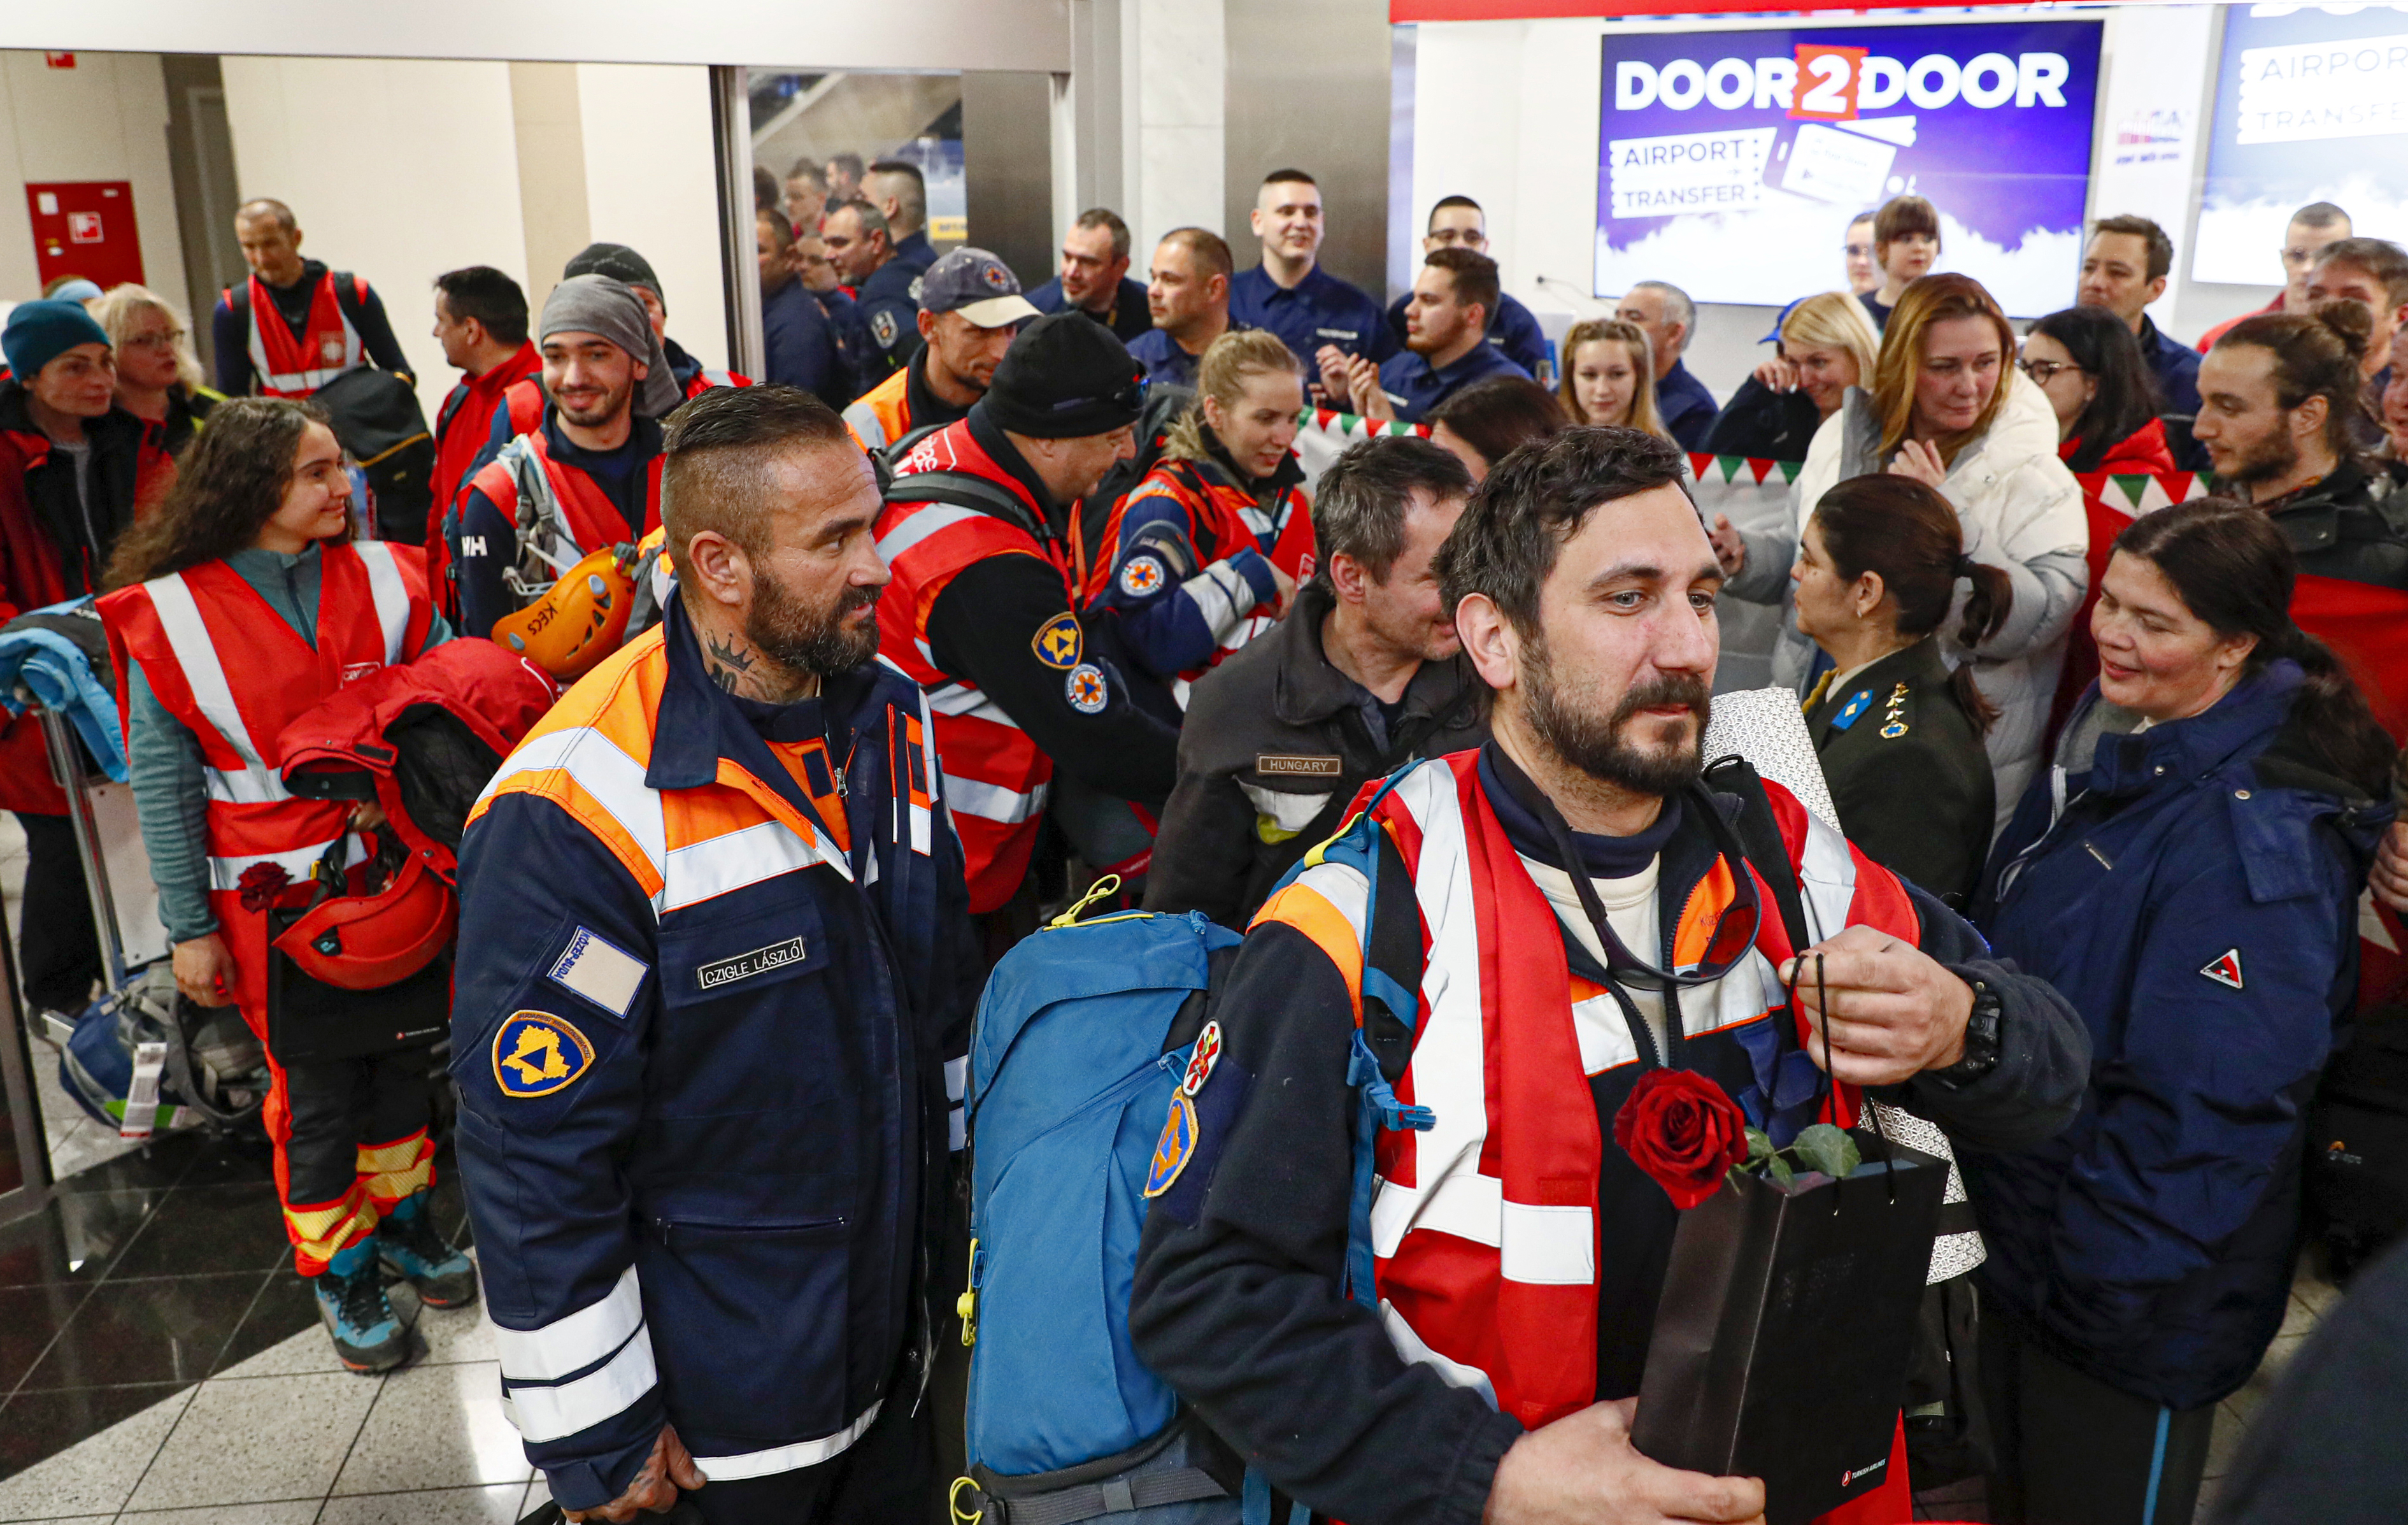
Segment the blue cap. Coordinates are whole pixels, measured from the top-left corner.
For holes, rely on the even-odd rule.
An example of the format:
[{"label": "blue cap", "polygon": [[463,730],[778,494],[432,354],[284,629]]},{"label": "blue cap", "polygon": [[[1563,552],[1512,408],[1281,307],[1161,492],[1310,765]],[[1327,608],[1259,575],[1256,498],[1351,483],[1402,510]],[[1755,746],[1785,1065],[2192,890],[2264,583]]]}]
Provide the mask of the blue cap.
[{"label": "blue cap", "polygon": [[40,369],[65,351],[89,343],[110,344],[108,334],[78,301],[55,297],[18,304],[9,313],[4,326],[0,326],[0,350],[16,378],[28,383]]},{"label": "blue cap", "polygon": [[1771,331],[1759,339],[1758,343],[1776,342],[1781,338],[1783,329],[1788,318],[1806,298],[1802,297],[1793,300],[1781,309]]}]

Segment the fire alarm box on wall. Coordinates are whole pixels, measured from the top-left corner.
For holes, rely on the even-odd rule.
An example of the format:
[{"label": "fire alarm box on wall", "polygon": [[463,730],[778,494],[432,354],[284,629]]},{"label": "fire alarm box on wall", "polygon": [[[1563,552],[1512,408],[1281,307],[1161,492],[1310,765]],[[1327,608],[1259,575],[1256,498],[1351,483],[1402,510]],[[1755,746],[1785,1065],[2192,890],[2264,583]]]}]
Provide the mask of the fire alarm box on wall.
[{"label": "fire alarm box on wall", "polygon": [[144,275],[130,181],[101,182],[27,182],[26,190],[39,276],[44,285],[62,276],[83,276],[105,289],[125,282],[142,283]]}]

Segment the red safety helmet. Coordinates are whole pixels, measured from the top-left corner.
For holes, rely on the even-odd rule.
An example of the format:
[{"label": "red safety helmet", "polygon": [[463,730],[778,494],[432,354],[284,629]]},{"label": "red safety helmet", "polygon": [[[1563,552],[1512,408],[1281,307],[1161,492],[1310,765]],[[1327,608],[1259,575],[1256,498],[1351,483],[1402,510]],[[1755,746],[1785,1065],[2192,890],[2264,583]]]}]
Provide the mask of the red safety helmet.
[{"label": "red safety helmet", "polygon": [[421,971],[441,953],[456,932],[457,903],[452,890],[414,854],[405,856],[383,888],[374,893],[329,896],[317,901],[273,942],[306,974],[325,985],[359,992],[393,985]]}]

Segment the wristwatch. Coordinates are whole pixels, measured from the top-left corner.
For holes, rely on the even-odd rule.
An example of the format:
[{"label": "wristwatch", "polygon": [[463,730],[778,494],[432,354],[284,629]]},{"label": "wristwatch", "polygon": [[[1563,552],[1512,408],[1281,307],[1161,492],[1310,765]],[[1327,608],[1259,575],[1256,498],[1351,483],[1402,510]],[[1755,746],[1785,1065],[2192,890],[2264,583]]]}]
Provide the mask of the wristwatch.
[{"label": "wristwatch", "polygon": [[1996,1067],[2000,1056],[2000,1028],[2003,1003],[1999,993],[1984,979],[1962,974],[1973,992],[1973,1002],[1963,1035],[1963,1054],[1956,1063],[1928,1072],[1932,1077],[1954,1086],[1962,1086],[1979,1080]]}]

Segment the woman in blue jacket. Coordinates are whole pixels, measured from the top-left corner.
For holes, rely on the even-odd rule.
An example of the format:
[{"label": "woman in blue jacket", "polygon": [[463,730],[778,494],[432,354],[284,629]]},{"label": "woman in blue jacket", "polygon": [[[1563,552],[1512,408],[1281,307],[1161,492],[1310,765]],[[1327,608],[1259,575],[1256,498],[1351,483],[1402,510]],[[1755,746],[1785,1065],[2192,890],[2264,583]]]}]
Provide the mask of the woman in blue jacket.
[{"label": "woman in blue jacket", "polygon": [[1975,918],[2002,956],[2057,985],[2089,1026],[2094,1048],[2090,1091],[2073,1127],[2028,1154],[1961,1156],[1988,1246],[1983,1360],[1998,1444],[1990,1518],[2003,1525],[2156,1525],[2191,1519],[2216,1402],[2246,1382],[2283,1319],[2296,1243],[2303,1108],[2351,1005],[2357,980],[2357,900],[2384,821],[2391,746],[2333,655],[2289,618],[2296,561],[2287,539],[2258,510],[2208,498],[2141,517],[2117,538],[2092,619],[2101,670],[1994,850]]}]

